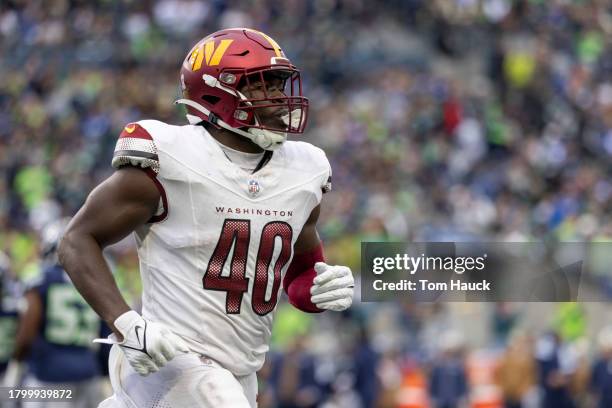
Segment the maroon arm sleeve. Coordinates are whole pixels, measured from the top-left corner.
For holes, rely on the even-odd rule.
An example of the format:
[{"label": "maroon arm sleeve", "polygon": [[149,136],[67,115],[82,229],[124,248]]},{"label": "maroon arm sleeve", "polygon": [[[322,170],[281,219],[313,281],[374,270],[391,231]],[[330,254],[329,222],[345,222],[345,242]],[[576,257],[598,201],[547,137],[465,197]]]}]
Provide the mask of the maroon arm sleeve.
[{"label": "maroon arm sleeve", "polygon": [[287,271],[283,281],[283,287],[289,298],[289,302],[295,307],[305,312],[312,313],[318,313],[324,311],[316,307],[311,301],[311,295],[310,290],[313,284],[313,281],[316,276],[316,272],[314,268],[315,263],[324,261],[322,245],[320,244],[310,252],[298,254],[295,255]]}]

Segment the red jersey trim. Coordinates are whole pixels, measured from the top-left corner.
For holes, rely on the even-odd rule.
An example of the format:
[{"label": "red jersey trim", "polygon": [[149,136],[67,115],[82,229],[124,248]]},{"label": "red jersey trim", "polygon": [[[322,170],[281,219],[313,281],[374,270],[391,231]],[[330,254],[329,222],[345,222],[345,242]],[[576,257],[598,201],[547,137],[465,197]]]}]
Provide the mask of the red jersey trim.
[{"label": "red jersey trim", "polygon": [[164,188],[158,179],[157,180],[156,173],[150,168],[144,168],[145,173],[148,175],[155,184],[157,188],[160,193],[163,208],[163,212],[159,215],[155,215],[148,220],[147,223],[155,223],[160,222],[166,219],[169,211],[168,206],[168,202],[166,193]]},{"label": "red jersey trim", "polygon": [[136,138],[150,140],[154,140],[150,135],[143,127],[136,123],[130,123],[124,127],[119,137],[120,138]]}]

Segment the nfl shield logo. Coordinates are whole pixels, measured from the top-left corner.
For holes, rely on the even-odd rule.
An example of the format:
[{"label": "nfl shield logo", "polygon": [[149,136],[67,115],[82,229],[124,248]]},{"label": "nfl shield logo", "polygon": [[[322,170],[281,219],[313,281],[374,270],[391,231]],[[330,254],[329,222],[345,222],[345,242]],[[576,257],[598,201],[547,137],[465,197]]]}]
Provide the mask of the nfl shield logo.
[{"label": "nfl shield logo", "polygon": [[259,182],[256,180],[249,180],[248,185],[248,191],[251,196],[255,196],[260,192],[261,188]]}]

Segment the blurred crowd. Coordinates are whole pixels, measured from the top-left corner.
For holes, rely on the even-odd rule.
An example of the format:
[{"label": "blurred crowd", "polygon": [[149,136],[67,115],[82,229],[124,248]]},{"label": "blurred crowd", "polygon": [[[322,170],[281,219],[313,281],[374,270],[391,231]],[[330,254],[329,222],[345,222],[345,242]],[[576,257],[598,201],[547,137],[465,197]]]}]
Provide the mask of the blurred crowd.
[{"label": "blurred crowd", "polygon": [[[342,333],[337,331],[338,323],[326,324],[320,322],[313,335],[293,337],[282,353],[272,352],[259,376],[266,386],[260,388],[260,407],[391,407],[414,408],[456,407],[489,408],[602,408],[612,406],[612,326],[605,327],[592,337],[586,336],[588,313],[578,304],[564,304],[556,306],[550,326],[540,320],[536,331],[521,325],[521,314],[530,312],[515,304],[498,304],[489,312],[467,310],[451,313],[448,305],[430,305],[354,309],[351,323],[344,325]],[[479,325],[490,331],[488,340],[479,346],[467,340],[470,335],[468,319],[481,319]],[[282,313],[292,313],[284,309],[279,318],[281,327],[290,319]],[[363,312],[371,314],[369,319],[364,319]]]},{"label": "blurred crowd", "polygon": [[[299,137],[325,149],[333,168],[334,193],[326,195],[319,227],[329,260],[358,269],[361,240],[456,240],[468,237],[522,242],[541,239],[610,241],[612,234],[612,6],[608,0],[289,0],[285,1],[175,0],[114,1],[54,0],[9,0],[0,3],[0,248],[9,255],[13,272],[26,280],[39,271],[38,231],[49,221],[74,214],[94,186],[111,173],[110,160],[117,135],[126,123],[146,118],[186,124],[182,111],[171,104],[178,95],[178,70],[187,51],[201,37],[220,28],[244,26],[257,28],[273,36],[303,73],[305,92],[311,101],[311,114],[306,135]],[[261,376],[261,406],[289,407],[326,406],[429,406],[403,404],[422,391],[447,408],[466,400],[477,375],[464,372],[468,354],[487,367],[504,361],[507,338],[517,339],[526,361],[525,390],[566,387],[568,373],[542,361],[575,343],[576,338],[537,333],[542,339],[530,341],[528,336],[495,336],[496,325],[481,317],[481,325],[489,332],[475,354],[465,352],[472,333],[459,325],[451,336],[452,308],[415,307],[404,305],[358,306],[340,318],[299,316],[284,308],[279,311],[278,339]],[[139,290],[136,259],[130,243],[113,251],[121,287],[137,302]],[[610,373],[601,367],[591,383],[610,387]],[[493,394],[504,390],[496,373],[494,391],[484,385],[479,392]],[[435,339],[448,337],[445,344],[434,348]],[[495,357],[478,357],[491,348]],[[484,314],[497,314],[493,305]],[[505,326],[521,326],[519,319]],[[340,337],[333,331],[345,327]]]}]

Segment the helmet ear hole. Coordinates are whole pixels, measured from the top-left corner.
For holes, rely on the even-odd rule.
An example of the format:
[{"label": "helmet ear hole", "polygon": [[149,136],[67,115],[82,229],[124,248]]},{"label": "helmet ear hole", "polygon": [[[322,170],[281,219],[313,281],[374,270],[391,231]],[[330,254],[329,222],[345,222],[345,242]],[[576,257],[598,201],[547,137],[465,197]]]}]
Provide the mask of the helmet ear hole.
[{"label": "helmet ear hole", "polygon": [[221,98],[217,96],[211,95],[204,95],[200,98],[206,102],[207,102],[212,105],[215,105]]}]

